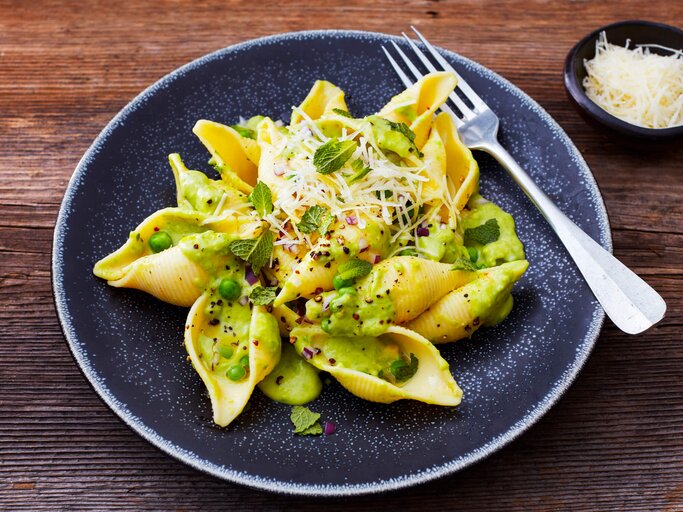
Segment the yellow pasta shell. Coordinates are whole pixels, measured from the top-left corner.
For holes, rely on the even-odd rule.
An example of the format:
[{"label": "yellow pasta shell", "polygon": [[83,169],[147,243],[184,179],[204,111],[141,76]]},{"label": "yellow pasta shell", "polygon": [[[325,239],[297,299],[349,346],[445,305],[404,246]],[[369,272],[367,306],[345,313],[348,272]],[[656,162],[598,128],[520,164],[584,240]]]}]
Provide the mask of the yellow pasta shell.
[{"label": "yellow pasta shell", "polygon": [[132,288],[144,291],[165,302],[180,306],[189,307],[195,302],[208,282],[209,276],[201,266],[187,258],[179,247],[174,247],[158,253],[142,257],[126,268],[126,274],[116,280],[108,281],[108,284],[114,287]]},{"label": "yellow pasta shell", "polygon": [[441,113],[434,119],[434,128],[443,142],[446,154],[446,173],[449,179],[449,191],[458,210],[463,209],[471,196],[477,192],[479,179],[479,167],[470,150],[461,141],[452,119],[447,113]]},{"label": "yellow pasta shell", "polygon": [[[298,108],[312,120],[316,120],[335,109],[348,110],[344,98],[344,92],[338,87],[328,81],[318,80],[314,84],[309,93]],[[295,125],[303,121],[304,117],[296,110],[292,113],[291,120],[291,125]]]},{"label": "yellow pasta shell", "polygon": [[490,324],[492,320],[504,317],[510,310],[512,305],[510,293],[512,287],[527,269],[528,263],[525,259],[478,271],[475,280],[451,292],[432,305],[419,316],[405,325],[435,343],[445,343],[468,337],[481,326]]},{"label": "yellow pasta shell", "polygon": [[280,355],[280,338],[275,318],[261,306],[254,306],[248,331],[249,377],[239,381],[232,381],[223,374],[212,371],[211,367],[200,357],[199,343],[200,335],[208,330],[204,311],[212,296],[206,292],[195,303],[189,313],[185,331],[184,343],[193,366],[207,388],[211,402],[214,422],[220,426],[227,426],[241,413],[248,401],[256,385],[277,365]]},{"label": "yellow pasta shell", "polygon": [[249,194],[257,180],[257,167],[260,159],[258,146],[255,141],[241,136],[238,132],[228,126],[208,120],[200,120],[193,126],[193,131],[218,163],[222,166],[226,166],[236,176],[221,176],[242,192]]},{"label": "yellow pasta shell", "polygon": [[[310,342],[313,348],[320,348],[321,352],[312,356],[308,361],[318,368],[329,373],[353,394],[366,400],[382,403],[390,403],[402,399],[410,399],[436,405],[455,406],[461,402],[462,392],[450,372],[448,363],[442,358],[438,350],[427,340],[418,334],[403,327],[393,326],[379,338],[396,343],[404,354],[415,354],[419,361],[418,368],[414,376],[402,385],[396,385],[373,375],[342,366],[337,362],[331,365],[325,354],[325,334],[317,327],[295,328],[291,334],[296,339],[295,346],[300,353]],[[348,338],[348,343],[354,343],[354,338]]]},{"label": "yellow pasta shell", "polygon": [[[360,284],[359,295],[372,301],[377,295],[390,297],[395,313],[394,322],[400,324],[408,321],[418,316],[433,303],[454,289],[459,287],[476,278],[476,272],[460,270],[451,270],[453,265],[411,256],[396,256],[383,261],[374,266],[371,272]],[[387,289],[390,293],[386,294]]]},{"label": "yellow pasta shell", "polygon": [[192,212],[177,208],[166,208],[153,213],[148,217],[132,232],[124,245],[114,252],[96,263],[93,270],[94,274],[101,278],[112,281],[120,279],[127,273],[127,267],[140,258],[149,255],[153,254],[148,245],[149,238],[158,230],[164,230],[167,225],[171,224],[182,227],[185,234],[199,233],[211,227],[202,225],[207,216],[199,212]]}]

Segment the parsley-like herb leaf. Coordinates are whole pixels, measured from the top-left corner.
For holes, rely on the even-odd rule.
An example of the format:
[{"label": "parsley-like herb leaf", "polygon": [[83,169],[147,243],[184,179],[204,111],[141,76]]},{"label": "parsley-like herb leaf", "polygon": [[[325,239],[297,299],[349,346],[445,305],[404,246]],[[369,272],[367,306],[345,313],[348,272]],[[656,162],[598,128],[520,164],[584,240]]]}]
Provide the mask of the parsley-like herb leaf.
[{"label": "parsley-like herb leaf", "polygon": [[273,212],[272,194],[271,191],[267,185],[260,180],[249,195],[248,199],[261,217],[262,217]]},{"label": "parsley-like herb leaf", "polygon": [[273,248],[273,234],[269,231],[265,231],[256,239],[236,240],[230,243],[229,248],[236,256],[251,264],[254,273],[258,273],[262,267],[267,264],[271,256]]},{"label": "parsley-like herb leaf", "polygon": [[412,352],[410,355],[410,363],[408,363],[402,359],[399,359],[393,362],[390,366],[390,370],[394,377],[399,382],[403,382],[408,380],[414,376],[417,371],[419,364],[419,360]]},{"label": "parsley-like herb leaf", "polygon": [[318,147],[315,152],[313,161],[318,173],[326,175],[335,172],[341,168],[348,160],[352,155],[358,146],[357,142],[352,140],[338,141],[335,137],[324,144]]},{"label": "parsley-like herb leaf", "polygon": [[318,205],[313,205],[305,212],[300,223],[296,225],[302,233],[309,234],[317,230],[324,236],[328,231],[335,218],[326,208]]},{"label": "parsley-like herb leaf", "polygon": [[294,433],[301,435],[313,435],[322,434],[322,428],[319,422],[320,414],[312,412],[311,410],[305,407],[296,405],[298,406],[293,406],[290,418],[294,426]]},{"label": "parsley-like herb leaf", "polygon": [[238,125],[231,125],[230,127],[236,131],[243,137],[256,140],[256,134],[254,130]]},{"label": "parsley-like herb leaf", "polygon": [[333,108],[332,111],[337,114],[343,117],[349,118],[353,118],[353,117],[349,112],[342,109],[337,108]]},{"label": "parsley-like herb leaf", "polygon": [[252,291],[249,296],[250,299],[254,305],[266,305],[270,304],[275,300],[276,296],[276,287],[266,287],[256,286]]},{"label": "parsley-like herb leaf", "polygon": [[497,241],[500,236],[500,228],[497,219],[489,219],[483,224],[474,228],[465,229],[464,234],[464,243],[467,247],[473,243],[477,243],[484,245]]},{"label": "parsley-like herb leaf", "polygon": [[363,277],[369,274],[372,269],[372,264],[364,260],[354,258],[340,265],[338,272],[339,277],[344,280],[351,280]]}]

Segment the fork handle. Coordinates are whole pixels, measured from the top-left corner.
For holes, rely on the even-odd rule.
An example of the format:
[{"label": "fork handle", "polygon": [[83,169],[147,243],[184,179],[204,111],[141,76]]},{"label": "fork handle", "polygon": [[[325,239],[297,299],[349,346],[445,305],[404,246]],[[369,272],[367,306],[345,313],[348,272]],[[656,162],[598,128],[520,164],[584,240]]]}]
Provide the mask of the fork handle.
[{"label": "fork handle", "polygon": [[597,243],[566,216],[536,184],[500,143],[496,141],[488,143],[480,149],[492,155],[509,173],[549,223],[573,259],[588,285],[608,316],[617,327],[626,333],[633,334],[641,333],[662,319],[666,310],[666,303],[657,292],[610,253]]}]

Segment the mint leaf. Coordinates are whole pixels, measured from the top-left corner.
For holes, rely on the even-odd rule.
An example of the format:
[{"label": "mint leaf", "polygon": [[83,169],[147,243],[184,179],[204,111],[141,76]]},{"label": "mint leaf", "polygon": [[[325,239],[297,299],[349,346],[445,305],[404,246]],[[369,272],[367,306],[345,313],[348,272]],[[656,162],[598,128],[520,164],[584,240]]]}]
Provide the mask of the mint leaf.
[{"label": "mint leaf", "polygon": [[262,267],[267,264],[271,256],[273,248],[273,234],[269,231],[264,231],[259,238],[255,239],[236,240],[230,243],[229,248],[236,256],[251,264],[254,273],[258,273]]},{"label": "mint leaf", "polygon": [[316,426],[320,427],[319,419],[321,414],[312,412],[311,410],[305,407],[296,405],[298,406],[293,406],[290,418],[294,426],[294,433],[302,435],[317,434],[322,434],[322,427],[318,433]]},{"label": "mint leaf", "polygon": [[238,125],[231,125],[230,128],[231,128],[237,132],[243,137],[256,140],[256,135],[254,130]]},{"label": "mint leaf", "polygon": [[272,194],[271,191],[267,185],[260,180],[249,195],[248,199],[254,207],[261,217],[262,217],[273,212]]},{"label": "mint leaf", "polygon": [[414,142],[416,136],[414,132],[403,122],[394,122],[387,119],[387,122],[393,131],[397,131],[402,134],[406,137],[412,142]]},{"label": "mint leaf", "polygon": [[250,299],[254,305],[266,305],[270,304],[275,300],[276,296],[276,287],[266,287],[256,286],[252,291],[249,296]]},{"label": "mint leaf", "polygon": [[323,433],[323,429],[321,423],[317,422],[312,425],[304,430],[296,434],[301,435],[319,435]]},{"label": "mint leaf", "polygon": [[367,175],[372,169],[368,166],[367,167],[361,158],[355,160],[351,163],[351,167],[354,173],[348,180],[349,183],[353,183],[361,179]]},{"label": "mint leaf", "polygon": [[347,111],[337,108],[333,108],[332,111],[337,114],[343,117],[352,118],[354,117]]},{"label": "mint leaf", "polygon": [[414,376],[417,371],[419,364],[419,360],[412,352],[410,355],[410,361],[408,364],[404,359],[399,359],[393,362],[390,366],[390,370],[397,382],[403,382],[408,380]]},{"label": "mint leaf", "polygon": [[366,276],[372,271],[372,264],[364,260],[356,259],[354,258],[340,265],[338,272],[339,277],[344,280],[351,280]]},{"label": "mint leaf", "polygon": [[497,219],[489,219],[483,224],[474,228],[465,229],[464,234],[464,243],[467,247],[473,243],[477,243],[484,245],[497,241],[500,236],[500,228]]},{"label": "mint leaf", "polygon": [[309,207],[302,217],[301,222],[297,224],[298,229],[305,234],[310,234],[317,230],[322,234],[326,234],[334,218],[328,211],[326,208],[318,205],[314,205]]},{"label": "mint leaf", "polygon": [[340,141],[334,138],[317,148],[315,152],[313,162],[318,172],[325,175],[335,172],[343,166],[352,155],[358,146],[354,140]]}]

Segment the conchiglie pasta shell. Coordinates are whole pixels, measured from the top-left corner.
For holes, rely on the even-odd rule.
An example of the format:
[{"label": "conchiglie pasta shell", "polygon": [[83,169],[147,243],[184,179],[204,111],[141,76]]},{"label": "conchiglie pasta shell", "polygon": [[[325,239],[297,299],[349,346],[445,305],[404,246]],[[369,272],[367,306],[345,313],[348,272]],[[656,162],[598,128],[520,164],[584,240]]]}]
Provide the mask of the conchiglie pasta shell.
[{"label": "conchiglie pasta shell", "polygon": [[[322,80],[317,80],[308,94],[299,107],[299,110],[303,111],[311,120],[316,120],[335,109],[348,110],[344,98],[344,93],[340,88],[329,82]],[[291,119],[291,125],[295,125],[301,122],[305,119],[299,111],[295,110],[292,114]]]},{"label": "conchiglie pasta shell", "polygon": [[187,258],[179,247],[174,247],[156,254],[148,255],[137,260],[127,268],[125,275],[119,279],[107,282],[114,287],[131,288],[144,291],[165,302],[179,306],[190,307],[200,295],[209,280],[209,276],[201,266]]},{"label": "conchiglie pasta shell", "polygon": [[[390,297],[395,313],[394,322],[400,324],[417,317],[433,303],[451,291],[473,280],[477,276],[476,272],[460,270],[452,270],[452,265],[416,257],[408,256],[396,256],[383,261],[374,266],[371,272],[360,284],[359,294],[373,300],[377,295]],[[386,290],[391,291],[387,296]]]},{"label": "conchiglie pasta shell", "polygon": [[463,209],[471,196],[477,192],[479,180],[479,167],[470,150],[461,141],[452,119],[447,113],[441,113],[434,119],[434,128],[443,142],[446,154],[446,173],[449,179],[448,188],[456,207],[459,211]]},{"label": "conchiglie pasta shell", "polygon": [[274,303],[275,307],[300,297],[307,298],[313,297],[316,293],[333,289],[332,281],[339,267],[340,261],[331,260],[329,267],[311,257],[309,253],[296,267],[283,286]]},{"label": "conchiglie pasta shell", "polygon": [[526,271],[528,263],[525,259],[478,271],[475,280],[451,292],[432,305],[418,317],[404,325],[419,333],[434,343],[445,343],[468,337],[481,326],[489,324],[493,318],[500,319],[510,312],[511,304],[510,292],[513,285]]},{"label": "conchiglie pasta shell", "polygon": [[[450,372],[448,363],[442,358],[438,350],[427,340],[418,334],[403,327],[392,326],[380,338],[398,345],[402,353],[415,355],[419,359],[418,369],[414,376],[400,386],[366,373],[342,366],[338,363],[330,364],[324,352],[325,334],[316,327],[298,328],[292,331],[292,335],[297,339],[295,346],[300,353],[309,341],[323,351],[315,355],[308,361],[318,368],[329,373],[354,395],[372,402],[389,403],[402,399],[410,399],[436,405],[455,406],[461,402],[462,392]],[[354,339],[350,337],[347,342],[354,343]]]},{"label": "conchiglie pasta shell", "polygon": [[243,192],[248,194],[256,184],[257,178],[257,168],[260,157],[258,146],[255,141],[241,136],[238,132],[226,125],[206,120],[198,120],[194,127],[193,131],[218,163],[228,168],[235,176],[221,176],[227,181]]},{"label": "conchiglie pasta shell", "polygon": [[93,271],[96,276],[107,280],[114,281],[122,278],[127,272],[127,268],[135,261],[145,256],[153,254],[148,245],[148,240],[156,231],[165,229],[167,225],[173,224],[175,228],[173,243],[177,243],[184,236],[205,231],[211,227],[202,225],[207,216],[199,212],[192,212],[177,208],[167,208],[157,211],[148,217],[132,232],[124,245],[114,252],[96,263]]},{"label": "conchiglie pasta shell", "polygon": [[169,162],[173,172],[176,184],[178,206],[187,209],[199,211],[204,213],[218,215],[225,210],[246,212],[249,206],[246,195],[222,180],[213,180],[201,172],[187,169],[179,154],[175,153],[169,155]]},{"label": "conchiglie pasta shell", "polygon": [[[373,263],[376,256],[385,257],[389,248],[389,231],[377,222],[367,219],[361,219],[364,223],[363,228],[360,224],[354,225],[341,224],[343,229],[338,225],[334,230],[330,240],[321,239],[311,251],[307,251],[305,256],[285,283],[274,304],[279,305],[299,297],[310,298],[321,291],[328,291],[333,289],[332,281],[340,265],[349,259],[356,257]],[[319,252],[329,251],[334,246],[338,255],[332,259],[315,258]],[[368,244],[367,250],[361,252],[360,245],[362,239]],[[342,253],[341,247],[347,248],[348,252]],[[326,266],[329,261],[329,267]]]},{"label": "conchiglie pasta shell", "polygon": [[447,185],[447,159],[445,147],[436,129],[432,128],[426,143],[422,148],[424,164],[429,180],[423,184],[422,193],[423,200],[427,203],[440,205],[443,201],[444,189]]},{"label": "conchiglie pasta shell", "polygon": [[209,393],[213,412],[213,421],[220,426],[227,426],[241,413],[248,401],[256,385],[277,365],[280,355],[280,340],[276,320],[261,306],[254,307],[249,328],[248,352],[249,356],[249,376],[241,381],[232,381],[223,374],[212,371],[210,366],[200,357],[199,343],[200,335],[208,329],[204,313],[207,303],[211,298],[211,294],[205,293],[196,301],[189,313],[185,331],[185,346],[193,366],[204,383]]},{"label": "conchiglie pasta shell", "polygon": [[428,136],[434,113],[446,100],[457,84],[457,80],[454,74],[449,72],[435,72],[427,75],[407,89],[391,99],[389,103],[381,109],[378,115],[396,122],[402,122],[408,125],[416,135],[415,142],[418,148],[422,148]]}]

